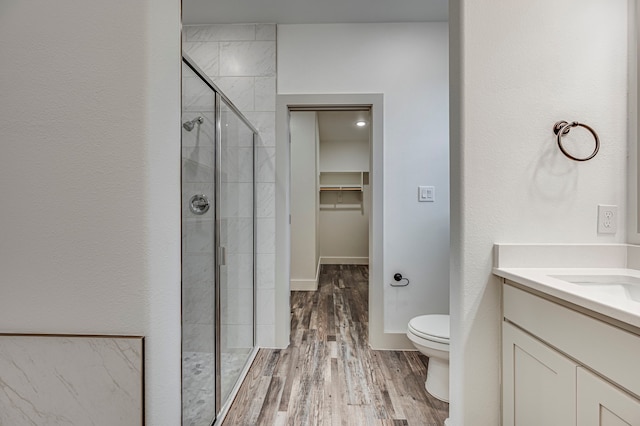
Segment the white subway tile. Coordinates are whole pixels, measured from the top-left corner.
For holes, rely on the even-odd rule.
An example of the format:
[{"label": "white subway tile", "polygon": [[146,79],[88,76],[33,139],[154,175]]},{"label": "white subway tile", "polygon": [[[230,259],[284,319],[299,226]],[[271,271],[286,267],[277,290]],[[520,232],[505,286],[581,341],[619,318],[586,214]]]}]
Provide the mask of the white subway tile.
[{"label": "white subway tile", "polygon": [[187,54],[206,75],[211,77],[219,75],[219,43],[215,42],[183,42],[183,52]]},{"label": "white subway tile", "polygon": [[275,254],[260,253],[256,255],[257,271],[256,273],[257,277],[257,288],[271,289],[275,288]]},{"label": "white subway tile", "polygon": [[222,167],[221,174],[222,182],[242,182],[249,183],[253,181],[253,171],[254,167],[253,160],[253,150],[250,148],[237,148],[231,147],[229,148],[223,148],[221,154]]},{"label": "white subway tile", "polygon": [[249,348],[253,347],[253,325],[222,325],[221,329],[222,351],[229,349]]},{"label": "white subway tile", "polygon": [[186,286],[183,282],[182,301],[183,322],[191,324],[213,324],[214,320],[213,295],[213,284],[212,282],[194,286]]},{"label": "white subway tile", "polygon": [[230,218],[221,220],[221,245],[225,247],[228,254],[251,254],[253,251],[253,220],[250,218]]},{"label": "white subway tile", "polygon": [[220,76],[275,76],[276,72],[276,44],[272,41],[256,41],[252,42],[220,42]]},{"label": "white subway tile", "polygon": [[256,217],[261,218],[268,218],[275,217],[275,183],[256,183]]},{"label": "white subway tile", "polygon": [[275,148],[256,148],[256,182],[275,182]]},{"label": "white subway tile", "polygon": [[[212,80],[232,102],[236,107],[242,111],[252,111],[254,108],[254,77],[217,77]],[[225,124],[238,126],[240,122],[238,119],[229,118]]]},{"label": "white subway tile", "polygon": [[184,242],[184,254],[213,254],[213,237],[214,233],[213,226],[214,222],[212,218],[208,218],[194,222],[187,222],[183,224]]},{"label": "white subway tile", "polygon": [[233,283],[238,288],[242,288],[253,289],[253,267],[254,269],[253,255],[248,253],[241,253],[237,254],[227,254],[227,264],[225,268],[227,275],[226,279],[228,283]]},{"label": "white subway tile", "polygon": [[273,308],[275,305],[275,289],[258,289],[256,296],[256,323],[259,325],[271,325],[275,324],[275,313]]},{"label": "white subway tile", "polygon": [[255,77],[255,102],[254,111],[270,111],[272,112],[276,110],[276,77]]},{"label": "white subway tile", "polygon": [[[226,325],[253,325],[253,289],[241,288],[228,288],[226,299],[221,302],[221,324]],[[227,283],[228,285],[232,285],[234,283]]]},{"label": "white subway tile", "polygon": [[195,182],[208,183],[214,181],[214,150],[212,146],[206,146],[202,147],[186,147],[182,148],[182,176],[183,182]]},{"label": "white subway tile", "polygon": [[182,103],[183,111],[204,111],[213,112],[215,109],[215,93],[201,80],[197,77],[183,77],[182,94]]},{"label": "white subway tile", "polygon": [[182,258],[183,260],[182,278],[183,288],[196,286],[211,285],[214,281],[214,259],[212,254],[184,254]]},{"label": "white subway tile", "polygon": [[253,214],[253,183],[222,183],[223,202],[221,202],[221,216],[229,218],[240,217],[250,218]]},{"label": "white subway tile", "polygon": [[275,147],[275,139],[276,135],[275,130],[275,112],[247,112],[245,115],[258,131],[262,142],[262,146],[269,147]]},{"label": "white subway tile", "polygon": [[256,329],[257,335],[257,345],[261,347],[267,348],[271,348],[275,347],[275,325],[257,325]]},{"label": "white subway tile", "polygon": [[184,323],[182,329],[182,337],[183,351],[188,352],[213,352],[214,344],[214,336],[215,330],[213,324],[192,324]]},{"label": "white subway tile", "polygon": [[251,24],[213,24],[209,25],[196,25],[184,27],[186,32],[186,37],[187,41],[246,41],[255,40],[255,25]]},{"label": "white subway tile", "polygon": [[256,24],[256,40],[272,41],[276,41],[276,24]]},{"label": "white subway tile", "polygon": [[257,224],[257,248],[256,253],[261,254],[268,253],[266,254],[271,254],[275,253],[275,218],[259,218],[256,220]]}]

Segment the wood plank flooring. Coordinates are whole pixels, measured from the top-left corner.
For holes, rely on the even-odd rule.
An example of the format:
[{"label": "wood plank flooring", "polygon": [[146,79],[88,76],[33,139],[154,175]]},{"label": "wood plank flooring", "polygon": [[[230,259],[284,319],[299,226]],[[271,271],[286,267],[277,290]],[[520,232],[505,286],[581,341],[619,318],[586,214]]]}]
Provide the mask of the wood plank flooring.
[{"label": "wood plank flooring", "polygon": [[291,292],[291,345],[285,350],[261,349],[258,354],[224,422],[224,426],[239,425],[346,425],[350,426],[391,425],[441,426],[448,415],[448,405],[428,395],[424,388],[428,359],[417,352],[409,351],[374,351],[368,347],[368,267],[355,265],[322,265],[319,290],[315,292]]}]

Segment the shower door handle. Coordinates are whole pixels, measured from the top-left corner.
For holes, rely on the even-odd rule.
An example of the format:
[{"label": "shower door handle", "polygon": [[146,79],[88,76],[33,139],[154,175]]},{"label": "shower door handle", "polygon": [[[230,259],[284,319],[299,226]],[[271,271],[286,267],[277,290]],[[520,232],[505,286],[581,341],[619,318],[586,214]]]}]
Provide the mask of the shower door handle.
[{"label": "shower door handle", "polygon": [[219,247],[218,248],[218,265],[221,266],[225,266],[226,264],[226,248],[221,246]]}]

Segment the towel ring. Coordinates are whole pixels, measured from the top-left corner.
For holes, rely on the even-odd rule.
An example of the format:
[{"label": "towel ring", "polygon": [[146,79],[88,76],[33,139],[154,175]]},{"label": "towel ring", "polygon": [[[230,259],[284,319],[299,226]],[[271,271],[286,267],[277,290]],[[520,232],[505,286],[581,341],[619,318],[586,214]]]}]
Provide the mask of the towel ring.
[{"label": "towel ring", "polygon": [[[557,136],[557,140],[558,146],[563,154],[569,158],[575,161],[587,161],[595,157],[598,152],[600,147],[600,143],[599,138],[597,134],[594,129],[587,125],[582,123],[576,122],[569,123],[565,121],[560,121],[555,123],[553,130]],[[594,150],[591,155],[585,158],[578,158],[572,155],[563,148],[562,141],[562,137],[570,132],[572,127],[578,127],[578,126],[582,127],[588,130],[593,136],[595,140],[595,146]]]}]

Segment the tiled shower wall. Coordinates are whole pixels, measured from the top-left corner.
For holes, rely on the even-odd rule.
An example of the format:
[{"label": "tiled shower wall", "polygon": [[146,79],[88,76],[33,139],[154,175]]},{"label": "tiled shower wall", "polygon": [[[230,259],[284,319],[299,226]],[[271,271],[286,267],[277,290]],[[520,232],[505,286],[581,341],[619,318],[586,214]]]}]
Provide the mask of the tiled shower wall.
[{"label": "tiled shower wall", "polygon": [[260,134],[256,152],[256,163],[257,269],[257,345],[271,348],[275,343],[275,160],[275,110],[276,88],[276,24],[234,24],[226,25],[216,24],[212,25],[184,26],[183,31],[183,49],[257,128]]}]

